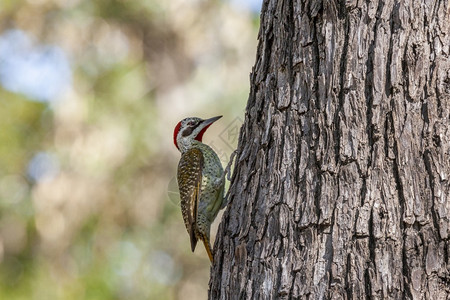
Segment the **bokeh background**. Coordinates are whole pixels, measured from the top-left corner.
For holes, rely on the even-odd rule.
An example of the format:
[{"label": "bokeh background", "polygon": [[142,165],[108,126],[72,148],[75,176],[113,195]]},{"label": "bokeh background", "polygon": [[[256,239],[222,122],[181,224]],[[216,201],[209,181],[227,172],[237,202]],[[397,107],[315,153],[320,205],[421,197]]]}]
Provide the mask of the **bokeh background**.
[{"label": "bokeh background", "polygon": [[180,213],[175,177],[179,154],[173,144],[173,128],[179,120],[187,116],[209,117],[225,115],[205,133],[204,141],[216,149],[225,166],[236,143],[249,91],[249,74],[255,58],[261,0],[0,0],[0,299],[206,299],[209,276],[209,261],[201,244],[193,255]]}]

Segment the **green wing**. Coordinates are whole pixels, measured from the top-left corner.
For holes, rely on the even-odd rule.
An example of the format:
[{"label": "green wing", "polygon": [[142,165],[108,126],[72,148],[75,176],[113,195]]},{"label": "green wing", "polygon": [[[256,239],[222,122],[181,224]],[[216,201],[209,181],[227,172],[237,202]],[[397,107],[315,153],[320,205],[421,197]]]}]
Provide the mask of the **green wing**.
[{"label": "green wing", "polygon": [[200,197],[201,189],[202,173],[204,162],[203,154],[199,149],[193,148],[182,154],[178,167],[177,179],[179,188],[181,203],[181,209],[186,228],[190,236],[191,250],[194,251],[197,243],[197,238],[195,233],[195,229],[197,218],[197,210],[198,202]]}]

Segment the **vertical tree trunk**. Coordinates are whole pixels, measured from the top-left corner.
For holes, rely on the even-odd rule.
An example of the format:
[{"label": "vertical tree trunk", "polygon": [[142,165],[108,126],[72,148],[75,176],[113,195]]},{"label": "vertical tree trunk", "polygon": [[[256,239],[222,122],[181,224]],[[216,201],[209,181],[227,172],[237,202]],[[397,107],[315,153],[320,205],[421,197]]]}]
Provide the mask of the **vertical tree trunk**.
[{"label": "vertical tree trunk", "polygon": [[215,261],[211,275],[209,299],[445,299],[450,299],[450,47],[450,1],[335,1],[265,0],[262,9],[257,60],[251,76],[251,88],[244,125],[241,130],[236,166],[232,181],[230,202],[222,220],[215,245]]}]

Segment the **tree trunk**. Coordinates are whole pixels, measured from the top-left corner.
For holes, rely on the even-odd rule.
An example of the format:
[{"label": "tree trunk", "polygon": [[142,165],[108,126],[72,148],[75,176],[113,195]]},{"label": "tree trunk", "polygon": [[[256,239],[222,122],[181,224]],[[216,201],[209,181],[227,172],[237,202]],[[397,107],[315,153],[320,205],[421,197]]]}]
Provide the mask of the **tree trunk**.
[{"label": "tree trunk", "polygon": [[220,225],[215,246],[215,261],[211,274],[209,299],[450,299],[450,58],[450,1],[330,1],[268,0],[263,3],[256,64],[251,75],[251,88],[244,125],[241,130],[236,163],[232,181],[230,202]]}]

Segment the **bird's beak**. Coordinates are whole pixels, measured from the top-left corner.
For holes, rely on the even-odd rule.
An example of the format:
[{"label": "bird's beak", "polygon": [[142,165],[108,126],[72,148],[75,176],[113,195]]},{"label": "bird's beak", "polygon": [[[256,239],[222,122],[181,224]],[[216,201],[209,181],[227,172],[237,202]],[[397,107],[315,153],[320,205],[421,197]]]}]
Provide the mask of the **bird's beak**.
[{"label": "bird's beak", "polygon": [[208,126],[212,124],[214,122],[221,118],[223,116],[217,116],[215,117],[203,120],[202,122],[203,124],[201,125],[205,126]]},{"label": "bird's beak", "polygon": [[223,116],[217,116],[212,118],[203,120],[201,124],[200,123],[201,131],[197,134],[198,135],[194,138],[198,141],[202,142],[202,138],[204,133],[212,123],[221,118]]}]

